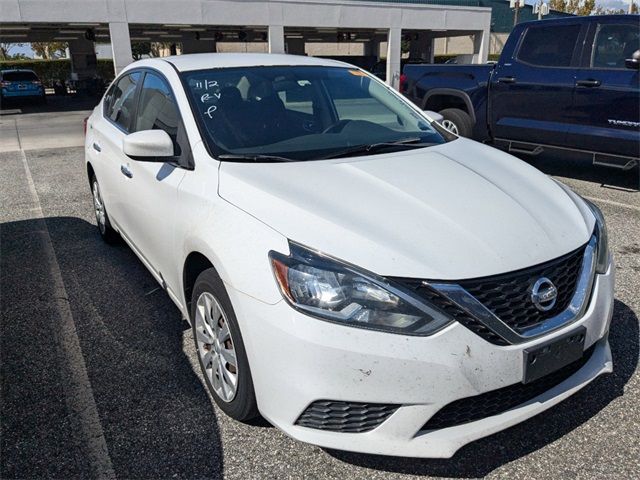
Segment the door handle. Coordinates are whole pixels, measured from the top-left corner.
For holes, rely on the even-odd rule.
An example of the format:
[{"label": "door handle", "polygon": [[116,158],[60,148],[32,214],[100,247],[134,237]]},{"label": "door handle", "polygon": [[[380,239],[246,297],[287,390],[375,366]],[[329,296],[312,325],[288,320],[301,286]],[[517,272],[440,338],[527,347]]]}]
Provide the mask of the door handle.
[{"label": "door handle", "polygon": [[99,144],[94,142],[93,145],[92,144],[94,150],[98,152],[101,152],[101,148]]},{"label": "door handle", "polygon": [[591,88],[598,87],[602,84],[600,80],[590,79],[586,79],[584,80],[580,80],[576,81],[576,86],[589,87]]},{"label": "door handle", "polygon": [[120,169],[122,174],[129,178],[133,178],[133,174],[128,165],[122,164],[121,165]]},{"label": "door handle", "polygon": [[507,76],[505,77],[499,77],[498,80],[499,83],[516,83],[516,78],[512,76]]}]

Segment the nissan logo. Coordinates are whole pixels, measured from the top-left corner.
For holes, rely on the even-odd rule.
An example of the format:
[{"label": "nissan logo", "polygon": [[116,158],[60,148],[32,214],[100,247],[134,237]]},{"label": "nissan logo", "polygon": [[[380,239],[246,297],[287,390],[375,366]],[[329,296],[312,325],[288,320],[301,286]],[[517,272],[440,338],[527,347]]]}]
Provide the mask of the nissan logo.
[{"label": "nissan logo", "polygon": [[542,277],[534,283],[531,289],[531,300],[537,309],[544,312],[552,309],[556,303],[558,292],[554,284],[546,277]]}]

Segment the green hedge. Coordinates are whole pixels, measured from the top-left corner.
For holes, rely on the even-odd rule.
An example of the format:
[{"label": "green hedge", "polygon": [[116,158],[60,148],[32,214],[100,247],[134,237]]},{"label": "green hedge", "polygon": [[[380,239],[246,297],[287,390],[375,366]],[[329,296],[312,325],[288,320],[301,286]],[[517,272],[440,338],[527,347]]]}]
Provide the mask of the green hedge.
[{"label": "green hedge", "polygon": [[[52,87],[54,82],[59,79],[64,80],[70,79],[71,71],[70,59],[50,60],[28,59],[30,60],[4,60],[0,61],[0,69],[11,69],[15,68],[22,69],[29,69],[35,71],[38,76],[46,87]],[[97,62],[98,75],[106,81],[104,82],[109,82],[113,79],[114,75],[113,61],[109,59],[99,59]]]}]

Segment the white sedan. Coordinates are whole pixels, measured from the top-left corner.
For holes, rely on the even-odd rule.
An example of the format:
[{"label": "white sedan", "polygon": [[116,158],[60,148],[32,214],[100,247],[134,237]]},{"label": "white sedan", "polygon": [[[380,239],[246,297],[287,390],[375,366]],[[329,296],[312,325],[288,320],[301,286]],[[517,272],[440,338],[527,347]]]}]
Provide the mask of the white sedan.
[{"label": "white sedan", "polygon": [[466,443],[516,424],[553,406],[613,367],[607,338],[613,305],[614,270],[603,217],[598,208],[530,166],[496,149],[453,135],[382,82],[355,67],[337,61],[283,55],[203,54],[136,61],[119,74],[87,122],[86,163],[100,233],[108,243],[123,237],[191,323],[195,345],[207,385],[220,409],[241,422],[259,414],[294,438],[326,447],[389,455],[448,458]]}]

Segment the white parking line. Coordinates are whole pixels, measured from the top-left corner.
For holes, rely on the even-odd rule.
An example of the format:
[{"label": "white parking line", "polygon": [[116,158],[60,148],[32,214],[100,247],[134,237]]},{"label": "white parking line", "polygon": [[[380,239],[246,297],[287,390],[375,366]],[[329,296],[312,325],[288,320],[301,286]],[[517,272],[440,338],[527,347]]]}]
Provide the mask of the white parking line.
[{"label": "white parking line", "polygon": [[115,479],[116,475],[108,451],[106,441],[97,410],[96,404],[77,333],[76,327],[70,307],[67,293],[40,202],[26,158],[25,152],[20,150],[22,160],[31,196],[35,207],[32,210],[35,216],[34,220],[41,223],[42,243],[50,273],[57,310],[61,323],[52,329],[63,359],[64,379],[63,385],[66,405],[69,410],[73,433],[78,444],[85,450],[95,478],[106,479]]},{"label": "white parking line", "polygon": [[612,200],[604,199],[596,197],[585,196],[583,197],[591,201],[605,203],[603,204],[608,204],[614,206],[631,209],[633,210],[640,211],[640,206],[637,206],[629,204],[618,202]]}]

